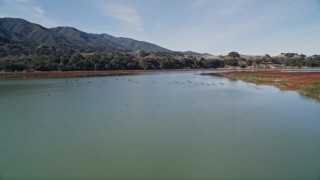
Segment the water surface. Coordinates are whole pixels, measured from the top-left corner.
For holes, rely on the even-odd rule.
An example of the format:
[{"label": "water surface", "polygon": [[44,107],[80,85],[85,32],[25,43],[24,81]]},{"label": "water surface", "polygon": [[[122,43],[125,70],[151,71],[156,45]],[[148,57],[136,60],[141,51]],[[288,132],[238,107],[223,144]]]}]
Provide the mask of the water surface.
[{"label": "water surface", "polygon": [[203,76],[198,71],[190,72],[143,73],[137,75],[71,78],[0,78],[0,179],[28,178],[33,179],[63,179],[80,178],[87,179],[151,179],[210,179],[214,178],[227,179],[320,179],[320,103],[313,99],[303,97],[293,91],[281,91],[271,86],[260,86],[217,76]]}]

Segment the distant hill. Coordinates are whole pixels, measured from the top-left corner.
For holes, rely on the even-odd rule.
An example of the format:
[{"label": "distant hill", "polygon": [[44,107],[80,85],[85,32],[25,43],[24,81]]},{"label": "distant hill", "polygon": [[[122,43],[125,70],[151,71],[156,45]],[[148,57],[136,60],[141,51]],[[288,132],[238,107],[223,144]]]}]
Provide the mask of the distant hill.
[{"label": "distant hill", "polygon": [[93,34],[84,32],[72,27],[66,27],[46,28],[38,24],[32,23],[22,19],[14,18],[0,18],[0,42],[5,43],[14,43],[12,42],[28,43],[38,45],[46,45],[57,46],[62,45],[67,46],[90,47],[103,47],[124,50],[129,50],[133,51],[142,50],[147,51],[166,52],[170,52],[170,50],[151,43],[136,40],[128,38],[119,37],[115,37],[107,34]]},{"label": "distant hill", "polygon": [[189,56],[209,56],[212,54],[205,53],[201,53],[190,51],[183,51],[185,52],[180,52],[183,54]]}]

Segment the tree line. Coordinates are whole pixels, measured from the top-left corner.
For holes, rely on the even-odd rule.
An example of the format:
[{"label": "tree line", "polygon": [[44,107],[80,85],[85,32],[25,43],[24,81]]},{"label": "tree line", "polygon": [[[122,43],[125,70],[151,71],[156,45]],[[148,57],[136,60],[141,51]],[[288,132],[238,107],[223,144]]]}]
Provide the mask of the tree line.
[{"label": "tree line", "polygon": [[212,68],[235,67],[245,68],[249,67],[260,68],[267,68],[273,66],[284,66],[301,67],[305,66],[312,67],[320,67],[320,55],[315,55],[307,57],[303,54],[299,55],[295,53],[283,53],[282,56],[272,57],[268,55],[263,56],[254,60],[242,58],[238,52],[231,52],[222,58],[216,59],[204,58],[200,56],[187,56],[178,52],[151,52],[141,51],[137,52],[100,48],[87,48],[69,47],[63,46],[59,47],[41,46],[36,46],[21,44],[2,44],[0,47],[0,71],[50,71],[55,71],[110,70],[136,70],[141,69],[145,70],[158,69],[205,68]]}]

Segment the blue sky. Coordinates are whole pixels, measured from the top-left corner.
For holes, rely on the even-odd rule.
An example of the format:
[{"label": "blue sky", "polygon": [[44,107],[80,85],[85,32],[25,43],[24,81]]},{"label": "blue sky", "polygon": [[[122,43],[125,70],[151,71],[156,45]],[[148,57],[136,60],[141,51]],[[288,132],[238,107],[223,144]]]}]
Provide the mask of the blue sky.
[{"label": "blue sky", "polygon": [[0,17],[14,17],[23,18],[32,22],[40,24],[46,27],[65,26],[71,26],[83,31],[91,33],[105,33],[119,37],[128,37],[154,43],[172,50],[186,51],[190,50],[198,52],[216,54],[226,54],[231,51],[236,51],[242,54],[264,54],[277,55],[283,52],[295,52],[309,55],[320,54],[320,0],[0,0]]}]

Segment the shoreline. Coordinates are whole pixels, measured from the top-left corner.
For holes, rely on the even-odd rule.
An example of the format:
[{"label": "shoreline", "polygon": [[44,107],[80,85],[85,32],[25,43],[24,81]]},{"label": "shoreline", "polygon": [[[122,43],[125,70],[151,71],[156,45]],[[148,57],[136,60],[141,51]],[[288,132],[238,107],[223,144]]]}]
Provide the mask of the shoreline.
[{"label": "shoreline", "polygon": [[317,67],[308,67],[296,68],[292,67],[280,68],[269,68],[265,69],[261,68],[248,68],[230,67],[227,67],[223,68],[199,68],[193,69],[189,68],[181,69],[162,69],[140,70],[142,69],[136,70],[101,70],[93,71],[95,70],[83,71],[16,71],[12,72],[0,71],[0,77],[73,77],[80,76],[113,75],[120,75],[140,73],[166,72],[174,72],[201,71],[222,71],[245,72],[283,72],[286,70],[290,70],[301,69],[299,70],[308,69],[320,69]]},{"label": "shoreline", "polygon": [[94,71],[37,71],[17,72],[0,72],[0,77],[69,77],[86,76],[90,76],[109,75],[122,75],[131,74],[142,73],[163,72],[186,71],[192,71],[201,70],[199,69],[170,69],[168,70],[114,70]]},{"label": "shoreline", "polygon": [[243,71],[248,72],[255,71],[280,71],[285,69],[252,69],[230,68],[215,68],[207,69],[201,68],[199,69],[165,69],[143,70],[114,70],[92,71],[27,71],[5,72],[1,72],[0,70],[0,77],[70,77],[85,76],[89,76],[110,75],[124,75],[128,74],[145,73],[170,72],[178,72],[199,71],[229,71],[227,70],[233,71],[237,71],[241,72]]},{"label": "shoreline", "polygon": [[241,80],[245,82],[258,84],[259,85],[271,85],[276,87],[282,90],[288,90],[295,91],[303,95],[314,97],[320,100],[320,72],[296,72],[274,71],[256,71],[252,72],[222,72],[217,74],[230,78]]},{"label": "shoreline", "polygon": [[214,69],[166,69],[146,70],[114,70],[94,71],[29,71],[9,72],[0,72],[0,77],[68,77],[85,76],[89,76],[110,75],[119,75],[132,74],[141,73],[172,72],[177,72],[182,71],[180,72],[195,71],[212,71],[216,70],[220,71],[225,70],[243,70],[245,71],[247,69],[237,69],[221,68],[218,68]]}]

